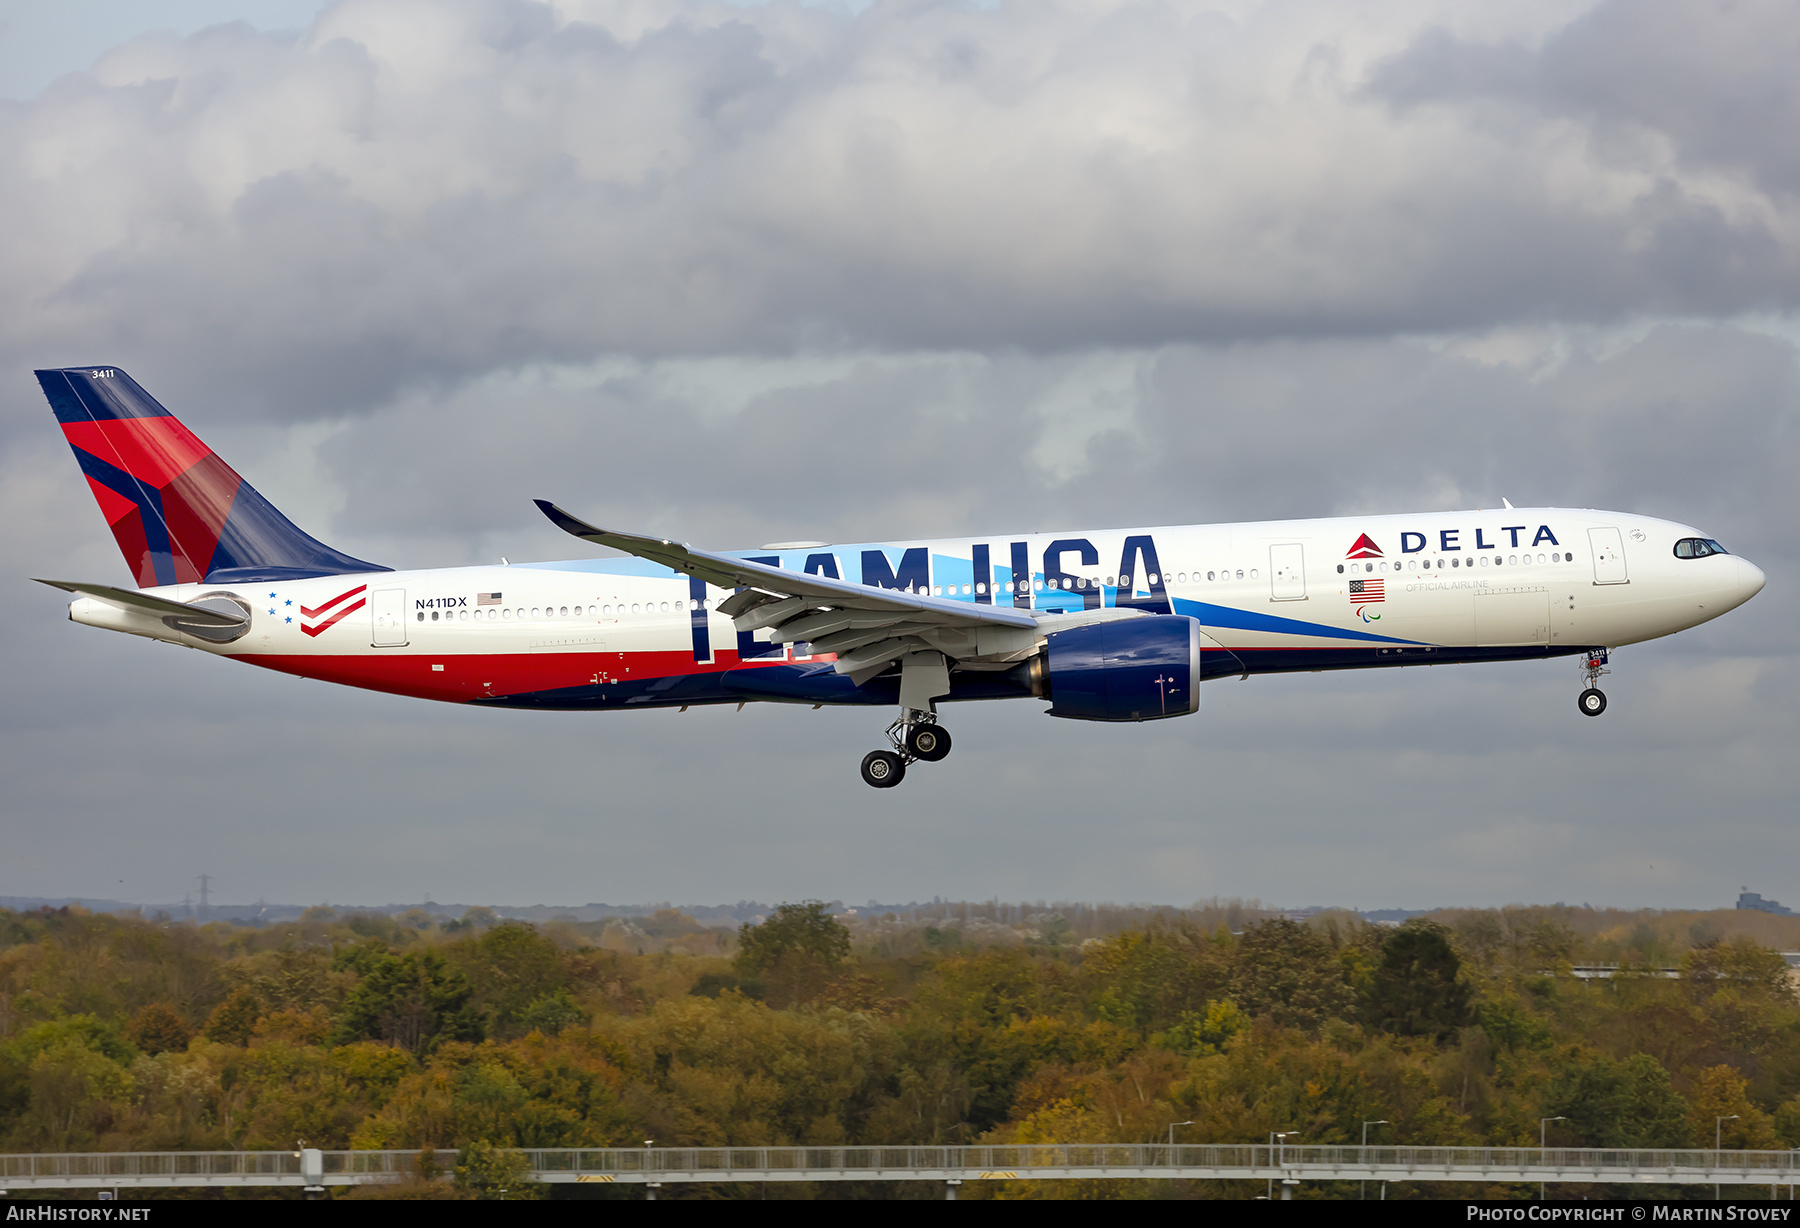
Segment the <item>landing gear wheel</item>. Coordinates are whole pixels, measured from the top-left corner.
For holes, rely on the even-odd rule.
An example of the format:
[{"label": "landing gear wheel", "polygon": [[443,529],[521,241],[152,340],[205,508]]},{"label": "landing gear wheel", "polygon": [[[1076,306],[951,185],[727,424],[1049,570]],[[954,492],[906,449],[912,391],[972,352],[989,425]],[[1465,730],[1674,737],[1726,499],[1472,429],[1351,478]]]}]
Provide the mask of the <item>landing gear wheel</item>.
[{"label": "landing gear wheel", "polygon": [[1598,716],[1605,711],[1607,704],[1606,696],[1599,689],[1591,687],[1581,692],[1578,701],[1578,707],[1583,714],[1592,717]]},{"label": "landing gear wheel", "polygon": [[875,788],[890,788],[900,783],[904,777],[906,768],[904,760],[898,755],[888,751],[877,750],[869,753],[861,763],[861,774],[864,782]]},{"label": "landing gear wheel", "polygon": [[936,762],[945,758],[951,750],[952,740],[947,730],[937,724],[922,724],[914,727],[906,737],[906,747],[910,754],[921,761]]}]

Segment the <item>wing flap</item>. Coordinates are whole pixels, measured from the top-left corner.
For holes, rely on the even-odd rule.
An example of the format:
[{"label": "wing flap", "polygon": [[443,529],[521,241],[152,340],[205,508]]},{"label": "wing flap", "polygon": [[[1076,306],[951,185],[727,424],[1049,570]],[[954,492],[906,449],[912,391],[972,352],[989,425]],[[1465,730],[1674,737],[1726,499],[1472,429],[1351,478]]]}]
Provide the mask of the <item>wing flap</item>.
[{"label": "wing flap", "polygon": [[740,589],[717,604],[718,612],[732,618],[739,633],[767,632],[775,643],[811,642],[813,652],[836,655],[835,672],[849,677],[859,687],[911,653],[928,654],[937,661],[969,659],[996,653],[1008,658],[1035,646],[1040,622],[1032,613],[858,584],[692,549],[685,544],[594,527],[542,499],[536,505],[558,527],[582,540],[644,558],[722,588]]}]

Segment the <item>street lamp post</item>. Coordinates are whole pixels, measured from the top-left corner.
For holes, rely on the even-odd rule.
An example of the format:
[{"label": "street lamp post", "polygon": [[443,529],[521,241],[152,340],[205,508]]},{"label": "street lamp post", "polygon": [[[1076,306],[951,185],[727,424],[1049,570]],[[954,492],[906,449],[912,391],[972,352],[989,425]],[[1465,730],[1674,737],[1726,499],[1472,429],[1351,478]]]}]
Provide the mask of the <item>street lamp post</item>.
[{"label": "street lamp post", "polygon": [[[1299,1131],[1278,1132],[1270,1131],[1271,1145],[1278,1149],[1275,1157],[1277,1168],[1284,1168],[1285,1162],[1285,1138],[1298,1135]],[[1284,1176],[1284,1200],[1290,1200],[1292,1195]],[[1272,1201],[1272,1176],[1268,1186],[1268,1197]]]},{"label": "street lamp post", "polygon": [[[1716,1170],[1721,1164],[1722,1141],[1722,1121],[1739,1119],[1739,1115],[1717,1116],[1715,1123],[1715,1147],[1714,1166]],[[1715,1180],[1715,1199],[1720,1199],[1720,1183]]]},{"label": "street lamp post", "polygon": [[[1370,1126],[1378,1124],[1392,1124],[1385,1119],[1373,1120],[1366,1120],[1362,1121],[1362,1133],[1360,1161],[1363,1167],[1367,1167],[1367,1134]],[[1359,1201],[1366,1197],[1366,1179],[1359,1181]]]},{"label": "street lamp post", "polygon": [[1171,1150],[1171,1164],[1173,1161],[1173,1154],[1172,1150],[1174,1145],[1173,1131],[1178,1126],[1183,1126],[1196,1123],[1192,1120],[1176,1122],[1169,1123],[1168,1127],[1169,1141],[1169,1146]]},{"label": "street lamp post", "polygon": [[[1544,1153],[1546,1149],[1546,1138],[1547,1122],[1569,1120],[1563,1116],[1540,1118],[1540,1164],[1547,1165],[1547,1159]],[[1540,1200],[1547,1200],[1547,1182],[1540,1181]]]}]

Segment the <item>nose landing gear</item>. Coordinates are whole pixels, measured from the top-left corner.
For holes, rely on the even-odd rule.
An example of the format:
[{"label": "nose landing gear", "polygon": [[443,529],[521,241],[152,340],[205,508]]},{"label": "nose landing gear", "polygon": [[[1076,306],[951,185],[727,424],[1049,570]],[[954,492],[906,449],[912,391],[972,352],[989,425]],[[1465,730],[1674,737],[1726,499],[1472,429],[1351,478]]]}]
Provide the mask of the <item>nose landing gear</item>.
[{"label": "nose landing gear", "polygon": [[918,761],[937,762],[946,757],[951,750],[951,738],[947,730],[937,724],[934,713],[908,709],[888,728],[887,735],[894,749],[871,751],[864,759],[861,766],[862,779],[874,788],[892,788],[904,779],[908,764]]},{"label": "nose landing gear", "polygon": [[1582,663],[1582,669],[1587,685],[1578,698],[1578,708],[1585,715],[1592,717],[1598,716],[1604,712],[1607,706],[1607,697],[1595,684],[1600,677],[1611,672],[1606,668],[1609,658],[1609,652],[1603,648],[1588,652]]}]

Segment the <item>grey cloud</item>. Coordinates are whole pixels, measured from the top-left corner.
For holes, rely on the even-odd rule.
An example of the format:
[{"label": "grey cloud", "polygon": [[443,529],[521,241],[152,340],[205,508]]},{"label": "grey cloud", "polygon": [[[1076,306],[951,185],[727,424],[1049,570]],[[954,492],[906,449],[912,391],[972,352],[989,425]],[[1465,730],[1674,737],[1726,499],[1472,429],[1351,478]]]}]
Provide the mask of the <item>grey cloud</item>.
[{"label": "grey cloud", "polygon": [[1745,174],[1768,193],[1785,196],[1800,186],[1800,155],[1789,135],[1800,122],[1800,85],[1792,70],[1800,51],[1800,21],[1792,5],[1773,0],[1716,5],[1680,0],[1604,0],[1531,48],[1520,42],[1461,38],[1441,28],[1424,32],[1409,50],[1379,66],[1369,85],[1375,94],[1405,105],[1502,101],[1589,125],[1600,156],[1628,163],[1643,157],[1642,136],[1666,138],[1684,164]]},{"label": "grey cloud", "polygon": [[[516,363],[818,347],[1052,349],[1280,336],[1453,330],[1519,319],[1611,320],[1643,311],[1714,313],[1795,301],[1794,207],[1780,177],[1689,174],[1645,141],[1602,140],[1623,113],[1650,127],[1678,114],[1712,115],[1679,141],[1727,153],[1720,132],[1784,131],[1788,91],[1735,91],[1712,69],[1737,42],[1669,82],[1657,108],[1608,86],[1594,44],[1630,66],[1681,53],[1682,24],[1603,8],[1546,36],[1537,57],[1432,34],[1429,21],[1396,10],[1361,58],[1343,55],[1347,10],[1325,4],[1253,9],[1241,22],[1167,6],[1028,6],[996,13],[948,6],[877,5],[863,13],[660,3],[579,9],[565,22],[540,5],[473,0],[423,9],[362,0],[330,8],[303,38],[224,27],[184,40],[142,39],[0,116],[1,352],[27,363],[158,358],[190,386],[204,378],[244,412],[292,416],[367,409],[420,380],[455,381]],[[1536,98],[1504,131],[1460,104],[1474,87]],[[1790,27],[1763,9],[1762,25],[1736,38],[1778,44]]]}]

